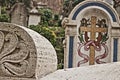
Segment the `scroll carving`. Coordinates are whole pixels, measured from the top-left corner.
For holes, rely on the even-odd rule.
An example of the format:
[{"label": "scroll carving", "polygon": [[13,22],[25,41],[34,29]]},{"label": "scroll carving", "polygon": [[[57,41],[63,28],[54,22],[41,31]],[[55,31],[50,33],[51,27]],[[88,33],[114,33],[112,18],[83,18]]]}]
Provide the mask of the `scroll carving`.
[{"label": "scroll carving", "polygon": [[27,72],[27,71],[29,68],[29,63],[30,59],[29,61],[30,54],[29,49],[28,49],[26,44],[24,40],[19,36],[16,34],[12,32],[6,31],[0,31],[0,73],[4,73],[2,74],[0,74],[0,76],[16,76],[20,77],[21,76],[25,76]]}]

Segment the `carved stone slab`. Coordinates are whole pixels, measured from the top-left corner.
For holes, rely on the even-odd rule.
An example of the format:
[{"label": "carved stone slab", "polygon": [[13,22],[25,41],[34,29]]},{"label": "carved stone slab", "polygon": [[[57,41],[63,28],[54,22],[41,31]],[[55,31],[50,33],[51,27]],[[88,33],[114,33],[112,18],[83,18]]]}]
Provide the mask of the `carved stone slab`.
[{"label": "carved stone slab", "polygon": [[[57,68],[57,60],[56,53],[53,47],[49,41],[42,36],[35,32],[31,30],[24,27],[7,23],[0,23],[0,77],[11,77],[28,78],[34,78],[36,79],[46,75],[56,70]],[[13,79],[8,79],[11,80]]]}]

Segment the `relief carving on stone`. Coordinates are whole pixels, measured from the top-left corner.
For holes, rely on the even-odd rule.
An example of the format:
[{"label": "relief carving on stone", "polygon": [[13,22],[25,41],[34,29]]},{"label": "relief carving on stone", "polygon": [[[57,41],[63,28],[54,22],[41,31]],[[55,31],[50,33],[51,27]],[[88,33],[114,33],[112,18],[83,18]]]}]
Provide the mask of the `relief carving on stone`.
[{"label": "relief carving on stone", "polygon": [[[14,32],[16,31],[11,31],[12,29],[11,30],[6,28],[6,30],[0,30],[0,76],[6,76],[11,77],[9,76],[22,77],[33,77],[35,73],[35,71],[32,71],[34,68],[35,64],[34,67],[32,64],[34,64],[34,63],[30,63],[35,61],[36,60],[32,60],[35,58],[31,55],[30,48],[28,46],[29,41],[28,44],[25,40],[24,38],[23,40],[21,33],[20,35],[19,32],[19,28],[18,31]],[[32,70],[32,67],[30,66],[33,66],[33,68]],[[30,57],[32,56],[33,58]],[[18,32],[17,34],[16,32],[17,32]]]}]

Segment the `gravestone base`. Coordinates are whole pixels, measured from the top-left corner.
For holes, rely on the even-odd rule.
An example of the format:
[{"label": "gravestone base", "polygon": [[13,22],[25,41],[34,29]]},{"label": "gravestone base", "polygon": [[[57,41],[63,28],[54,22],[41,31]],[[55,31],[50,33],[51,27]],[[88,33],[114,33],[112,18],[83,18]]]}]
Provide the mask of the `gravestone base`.
[{"label": "gravestone base", "polygon": [[15,77],[17,78],[13,77],[0,77],[0,80],[37,80],[34,78],[19,78]]}]

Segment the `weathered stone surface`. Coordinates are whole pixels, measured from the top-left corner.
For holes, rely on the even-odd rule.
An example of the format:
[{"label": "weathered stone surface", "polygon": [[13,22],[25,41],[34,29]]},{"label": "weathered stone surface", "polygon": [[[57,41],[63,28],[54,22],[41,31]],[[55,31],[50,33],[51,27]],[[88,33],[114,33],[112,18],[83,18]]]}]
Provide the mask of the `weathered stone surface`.
[{"label": "weathered stone surface", "polygon": [[104,64],[97,65],[86,67],[85,66],[83,67],[75,68],[63,70],[59,70],[49,75],[48,75],[45,77],[41,79],[38,80],[120,80],[120,62],[116,62],[118,63]]},{"label": "weathered stone surface", "polygon": [[[3,80],[1,77],[11,77],[28,78],[33,78],[37,79],[50,73],[56,70],[57,68],[57,60],[56,53],[53,47],[49,41],[42,36],[35,32],[31,30],[24,27],[7,23],[0,23],[0,58],[0,80],[2,79]],[[8,80],[13,80],[14,79],[10,79]],[[7,80],[9,79],[5,79]]]},{"label": "weathered stone surface", "polygon": [[13,23],[23,26],[27,27],[28,15],[27,11],[28,13],[28,11],[26,7],[23,3],[17,3],[15,4],[14,4],[10,11],[11,23]]}]

